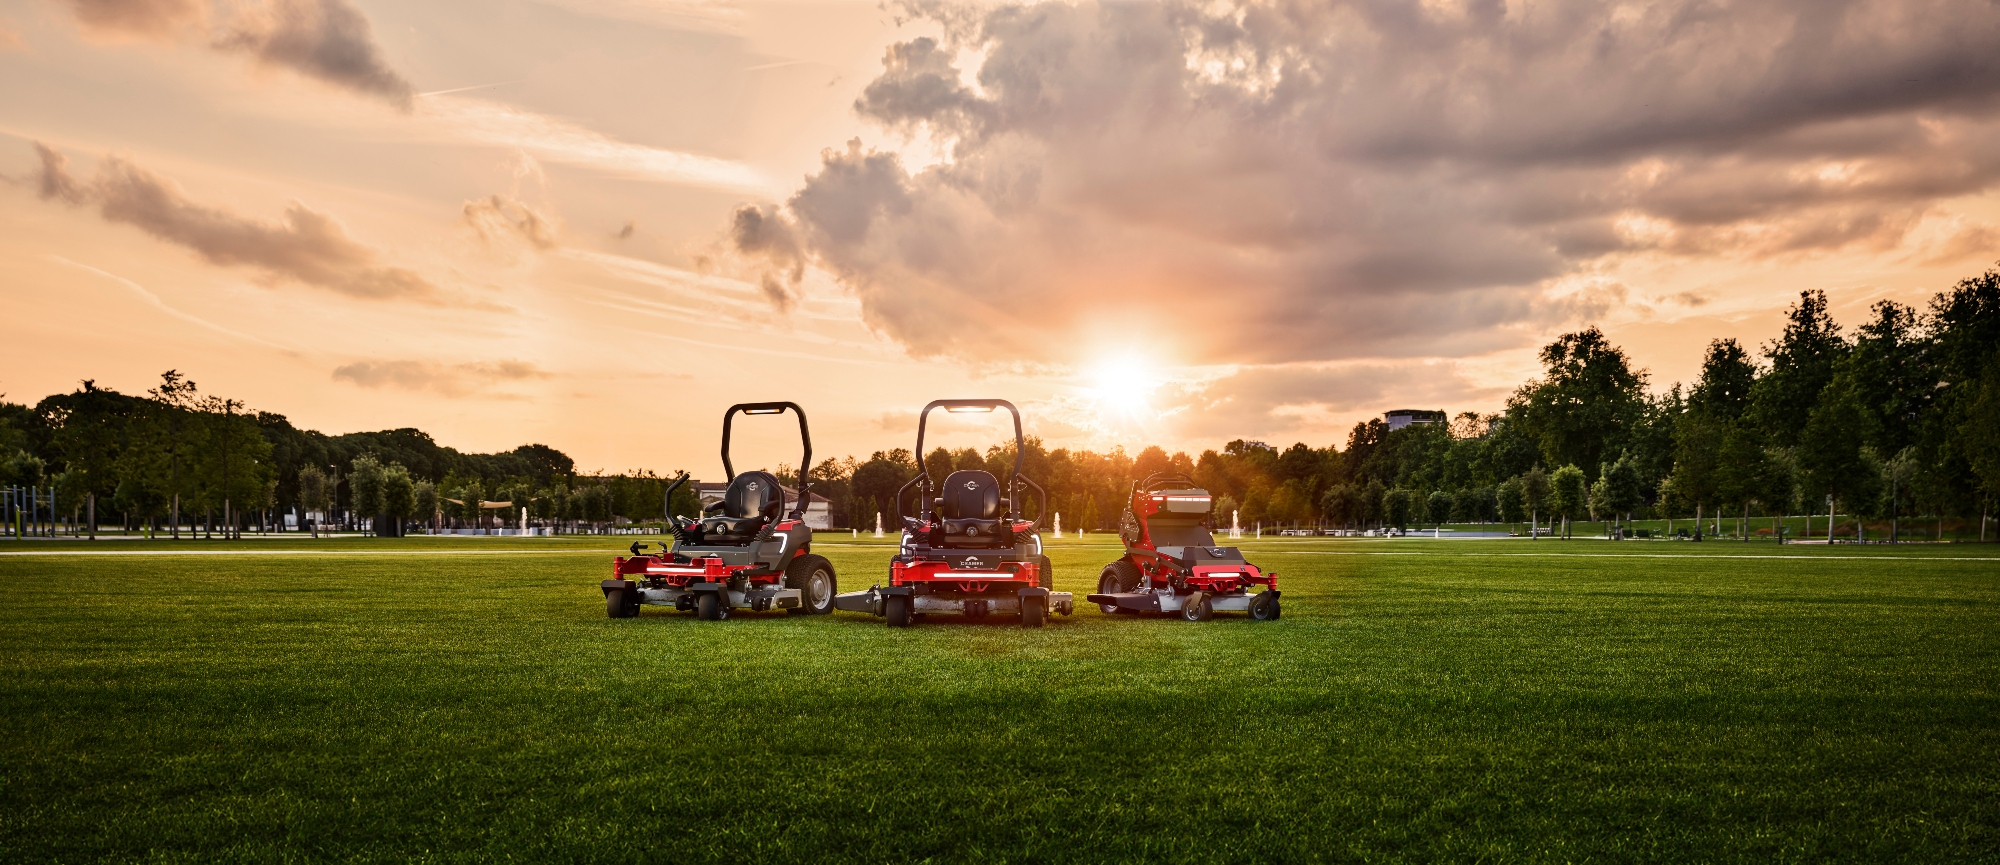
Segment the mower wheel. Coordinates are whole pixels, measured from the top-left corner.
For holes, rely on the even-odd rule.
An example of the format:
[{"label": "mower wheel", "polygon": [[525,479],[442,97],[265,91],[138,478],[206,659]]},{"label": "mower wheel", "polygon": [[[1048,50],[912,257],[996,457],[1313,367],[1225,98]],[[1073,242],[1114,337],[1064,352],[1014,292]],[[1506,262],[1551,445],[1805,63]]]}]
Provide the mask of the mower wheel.
[{"label": "mower wheel", "polygon": [[1029,628],[1040,628],[1044,626],[1047,616],[1046,600],[1038,598],[1023,598],[1020,617],[1022,626]]},{"label": "mower wheel", "polygon": [[[1101,573],[1097,593],[1102,594],[1111,594],[1131,592],[1139,586],[1143,576],[1136,566],[1123,558],[1106,566]],[[1106,614],[1136,614],[1136,610],[1122,609],[1114,604],[1101,604],[1099,609]]]},{"label": "mower wheel", "polygon": [[827,560],[816,555],[808,554],[796,557],[787,569],[784,584],[786,588],[799,590],[801,597],[800,606],[791,608],[789,612],[793,614],[823,614],[831,612],[833,598],[838,590],[834,569]]},{"label": "mower wheel", "polygon": [[1195,622],[1203,622],[1211,620],[1213,615],[1213,609],[1207,593],[1203,592],[1196,592],[1189,596],[1181,608],[1181,615],[1186,621]]},{"label": "mower wheel", "polygon": [[1280,613],[1279,599],[1276,595],[1265,592],[1261,592],[1252,598],[1248,610],[1249,617],[1256,621],[1267,621],[1277,619]]},{"label": "mower wheel", "polygon": [[629,603],[626,599],[626,592],[622,589],[612,589],[605,592],[607,616],[614,619],[634,617],[638,611],[636,604]]},{"label": "mower wheel", "polygon": [[892,595],[885,599],[885,607],[884,612],[886,623],[891,627],[908,627],[911,622],[911,600],[908,596],[900,595]]},{"label": "mower wheel", "polygon": [[728,616],[729,608],[720,598],[720,592],[701,592],[697,599],[696,607],[698,620],[715,621],[725,620]]}]

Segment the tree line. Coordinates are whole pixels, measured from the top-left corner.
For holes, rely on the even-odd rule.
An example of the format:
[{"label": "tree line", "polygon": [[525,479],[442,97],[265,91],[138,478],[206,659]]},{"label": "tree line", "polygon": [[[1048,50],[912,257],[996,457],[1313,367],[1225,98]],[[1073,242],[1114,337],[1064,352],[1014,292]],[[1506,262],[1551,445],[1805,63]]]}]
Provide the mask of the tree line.
[{"label": "tree line", "polygon": [[[1251,525],[1407,526],[1427,523],[1530,522],[1558,527],[1580,519],[1731,519],[1743,534],[1754,518],[1809,514],[1908,515],[1984,520],[2000,492],[2000,272],[1988,270],[1932,297],[1924,309],[1881,300],[1850,334],[1831,318],[1824,292],[1802,291],[1780,336],[1754,351],[1729,338],[1708,344],[1697,381],[1660,389],[1595,327],[1562,335],[1540,351],[1544,374],[1519,386],[1497,413],[1460,412],[1444,421],[1392,429],[1380,418],[1356,424],[1343,443],[1274,448],[1241,439],[1194,456],[1149,445],[1137,451],[1049,448],[1029,437],[1022,469],[1048,492],[1047,524],[1060,513],[1066,529],[1108,530],[1116,525],[1131,481],[1154,472],[1181,471],[1218,496],[1218,512]],[[495,454],[462,454],[415,428],[328,436],[199,390],[175,371],[142,396],[127,396],[86,381],[74,393],[51,396],[32,407],[0,402],[0,484],[51,485],[66,513],[111,507],[128,526],[234,531],[290,507],[346,527],[368,518],[445,527],[492,524],[486,500],[571,529],[697,513],[701,504],[690,484],[665,501],[668,477],[649,470],[582,476],[564,453],[538,443]],[[809,469],[812,491],[828,499],[832,526],[868,529],[880,513],[892,531],[896,491],[918,472],[917,454],[899,448],[821,461]],[[984,469],[1004,479],[1014,463],[1014,444],[935,450],[921,458],[934,479],[965,469]],[[780,464],[779,479],[796,487],[797,469]]]},{"label": "tree line", "polygon": [[[1282,450],[1240,440],[1194,456],[1149,445],[1130,457],[1125,451],[1049,450],[1029,438],[1022,471],[1045,487],[1066,528],[1111,529],[1133,480],[1158,471],[1181,471],[1218,496],[1218,512],[1251,524],[1389,526],[1451,522],[1553,523],[1562,532],[1576,519],[1730,519],[1745,536],[1753,518],[1835,513],[1877,517],[1928,515],[1942,531],[1946,518],[1986,518],[2000,494],[2000,271],[1988,270],[1932,297],[1923,310],[1884,299],[1849,334],[1831,318],[1825,293],[1805,290],[1789,309],[1783,334],[1753,351],[1730,338],[1708,344],[1697,381],[1652,391],[1650,378],[1596,327],[1562,335],[1539,352],[1544,374],[1519,386],[1498,413],[1461,412],[1441,423],[1418,423],[1392,430],[1382,418],[1356,424],[1342,446],[1298,443]],[[866,528],[878,513],[893,514],[895,491],[918,471],[914,454],[898,449],[876,452],[865,462],[828,459],[813,468],[814,486]],[[985,469],[1004,479],[1014,460],[1010,443],[985,449],[935,450],[922,459],[932,478],[957,469]]]}]

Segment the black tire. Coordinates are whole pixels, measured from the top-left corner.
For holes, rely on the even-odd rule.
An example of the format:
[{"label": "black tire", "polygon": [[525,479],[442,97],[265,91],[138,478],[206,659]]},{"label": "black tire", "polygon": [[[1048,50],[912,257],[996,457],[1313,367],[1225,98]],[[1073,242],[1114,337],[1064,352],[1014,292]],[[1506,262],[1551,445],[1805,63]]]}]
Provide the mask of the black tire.
[{"label": "black tire", "polygon": [[908,596],[900,595],[891,595],[885,599],[885,607],[884,614],[886,622],[890,627],[908,627],[911,623],[911,600]]},{"label": "black tire", "polygon": [[1209,602],[1208,594],[1204,592],[1196,592],[1189,596],[1183,604],[1180,611],[1182,619],[1192,622],[1203,622],[1211,620],[1213,615],[1212,607]]},{"label": "black tire", "polygon": [[1253,597],[1249,605],[1248,612],[1250,619],[1257,621],[1269,621],[1277,618],[1279,614],[1279,600],[1278,596],[1267,591],[1259,593]]},{"label": "black tire", "polygon": [[832,612],[834,595],[838,592],[836,575],[829,561],[816,555],[808,554],[796,557],[787,569],[784,584],[786,588],[799,590],[801,597],[801,605],[788,611],[793,614],[824,614]]},{"label": "black tire", "polygon": [[1040,568],[1040,586],[1054,591],[1054,572],[1051,560],[1046,555],[1037,557]]},{"label": "black tire", "polygon": [[698,594],[696,604],[697,618],[709,622],[719,620],[727,614],[720,612],[726,607],[718,599],[718,592],[703,592]]},{"label": "black tire", "polygon": [[[1143,576],[1135,565],[1123,558],[1108,565],[1101,571],[1098,589],[1098,594],[1110,594],[1130,592],[1137,588]],[[1137,610],[1121,609],[1117,605],[1099,603],[1100,610],[1107,614],[1134,614]]]},{"label": "black tire", "polygon": [[1022,598],[1022,605],[1020,617],[1022,626],[1028,628],[1040,628],[1044,626],[1047,616],[1047,603],[1045,598],[1036,597]]},{"label": "black tire", "polygon": [[607,616],[614,619],[634,617],[637,612],[637,605],[628,603],[626,599],[626,593],[624,589],[612,589],[605,592]]}]

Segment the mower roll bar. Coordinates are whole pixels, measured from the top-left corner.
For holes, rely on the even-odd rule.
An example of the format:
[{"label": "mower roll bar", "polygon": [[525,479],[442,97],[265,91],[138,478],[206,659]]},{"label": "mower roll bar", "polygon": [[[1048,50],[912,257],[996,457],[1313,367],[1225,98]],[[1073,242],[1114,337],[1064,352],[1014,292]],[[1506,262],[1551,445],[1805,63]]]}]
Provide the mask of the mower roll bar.
[{"label": "mower roll bar", "polygon": [[1041,494],[1042,509],[1046,513],[1046,494],[1031,480],[1020,476],[1025,452],[1025,438],[1019,411],[1010,401],[999,399],[951,399],[931,401],[920,414],[915,456],[919,473],[899,489],[894,497],[899,526],[906,519],[902,510],[902,500],[905,492],[911,485],[920,483],[919,518],[928,524],[931,505],[933,479],[929,478],[922,446],[926,431],[928,414],[941,407],[949,412],[959,409],[984,409],[1005,408],[1012,415],[1016,441],[1016,458],[1012,474],[1008,482],[1008,518],[1019,518],[1018,502],[1019,484],[1026,482]]},{"label": "mower roll bar", "polygon": [[[758,414],[781,414],[788,410],[797,413],[804,451],[798,472],[799,498],[790,516],[793,519],[802,519],[809,500],[809,475],[812,465],[810,460],[811,448],[807,418],[802,408],[793,402],[766,402],[732,405],[725,413],[722,432],[721,455],[726,475],[725,482],[733,481],[735,474],[730,458],[731,426],[734,414],[741,412],[747,415]],[[781,513],[784,508],[784,494],[781,487],[778,491]]]}]

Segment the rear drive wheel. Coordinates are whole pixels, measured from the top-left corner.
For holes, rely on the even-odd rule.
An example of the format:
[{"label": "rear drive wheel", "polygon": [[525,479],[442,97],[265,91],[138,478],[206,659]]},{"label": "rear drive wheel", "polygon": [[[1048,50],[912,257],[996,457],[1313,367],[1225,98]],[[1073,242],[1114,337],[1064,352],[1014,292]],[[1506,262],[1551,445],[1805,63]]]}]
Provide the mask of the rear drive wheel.
[{"label": "rear drive wheel", "polygon": [[637,612],[636,605],[630,604],[626,601],[626,591],[622,589],[612,589],[605,592],[607,616],[614,619],[633,617]]},{"label": "rear drive wheel", "polygon": [[808,554],[797,557],[787,569],[784,584],[786,588],[799,590],[801,598],[800,606],[789,609],[792,614],[826,614],[833,609],[833,598],[837,591],[836,575],[830,563],[825,559],[816,555]]},{"label": "rear drive wheel", "polygon": [[1266,621],[1276,619],[1279,614],[1279,596],[1267,591],[1259,593],[1252,598],[1248,608],[1249,617],[1256,621]]},{"label": "rear drive wheel", "polygon": [[902,595],[891,595],[885,601],[885,615],[886,623],[891,627],[908,627],[911,622],[910,597]]},{"label": "rear drive wheel", "polygon": [[1184,620],[1192,622],[1204,622],[1212,619],[1213,611],[1209,601],[1209,595],[1204,592],[1196,592],[1187,597],[1181,609],[1181,615]]},{"label": "rear drive wheel", "polygon": [[1046,599],[1037,597],[1022,598],[1021,623],[1023,627],[1032,628],[1039,628],[1044,626],[1047,614]]},{"label": "rear drive wheel", "polygon": [[[1138,568],[1125,559],[1121,559],[1106,566],[1101,572],[1098,587],[1098,594],[1112,594],[1130,592],[1137,588],[1142,578]],[[1127,613],[1135,613],[1137,610],[1123,609],[1114,604],[1099,603],[1101,611],[1108,614]]]}]

